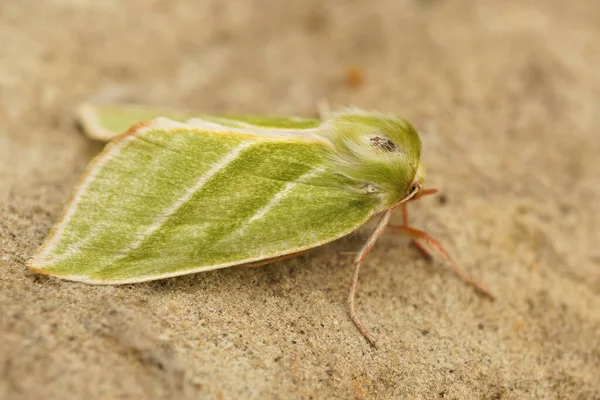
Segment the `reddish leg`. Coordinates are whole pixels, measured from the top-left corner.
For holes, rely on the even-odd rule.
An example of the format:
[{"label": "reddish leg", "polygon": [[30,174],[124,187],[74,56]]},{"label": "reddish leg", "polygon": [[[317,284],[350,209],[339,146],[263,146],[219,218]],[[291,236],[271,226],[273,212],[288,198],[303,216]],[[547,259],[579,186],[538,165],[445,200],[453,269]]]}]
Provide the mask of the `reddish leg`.
[{"label": "reddish leg", "polygon": [[495,299],[487,287],[477,281],[456,264],[450,256],[449,254],[440,243],[425,232],[405,225],[400,226],[398,225],[388,225],[388,227],[396,231],[407,233],[410,236],[415,240],[422,240],[426,242],[442,256],[446,262],[454,271],[459,277],[479,291],[490,298]]},{"label": "reddish leg", "polygon": [[385,212],[371,235],[354,259],[355,269],[352,280],[347,301],[350,316],[355,325],[368,342],[376,348],[376,344],[375,339],[357,315],[355,303],[359,273],[362,262],[373,247],[375,243],[387,227],[393,212],[393,208]]},{"label": "reddish leg", "polygon": [[495,299],[490,292],[485,286],[479,283],[458,266],[452,259],[442,245],[425,232],[410,227],[409,224],[406,202],[415,200],[426,195],[437,193],[437,189],[421,189],[416,195],[407,197],[396,205],[402,205],[403,211],[403,225],[388,225],[394,210],[394,208],[389,209],[384,213],[373,232],[354,259],[355,269],[353,276],[347,301],[350,316],[355,325],[368,342],[375,347],[377,347],[374,338],[364,324],[357,315],[355,302],[359,273],[362,262],[368,254],[381,234],[385,231],[386,227],[390,227],[394,230],[404,232],[411,236],[416,246],[427,255],[431,257],[430,251],[424,247],[420,240],[425,241],[438,252],[455,272],[458,275],[465,281],[490,298]]},{"label": "reddish leg", "polygon": [[[412,237],[412,243],[423,255],[425,257],[429,260],[430,260],[434,259],[430,251],[420,242],[416,239]],[[402,205],[403,217],[403,225],[401,226],[408,227],[409,225],[409,219],[408,212],[407,203],[403,203]],[[434,191],[432,194],[435,193]],[[436,189],[431,189],[434,190]],[[391,225],[394,226],[396,225]]]}]

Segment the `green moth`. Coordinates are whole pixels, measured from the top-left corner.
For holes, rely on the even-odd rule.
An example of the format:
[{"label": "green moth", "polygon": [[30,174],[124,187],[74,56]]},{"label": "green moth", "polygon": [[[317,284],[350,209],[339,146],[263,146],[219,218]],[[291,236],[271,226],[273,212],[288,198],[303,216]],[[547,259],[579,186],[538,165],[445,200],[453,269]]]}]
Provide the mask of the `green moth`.
[{"label": "green moth", "polygon": [[[485,293],[490,293],[456,266],[438,242],[408,225],[407,202],[435,191],[422,189],[424,170],[420,162],[421,142],[418,134],[408,122],[394,115],[351,109],[319,119],[247,116],[216,116],[132,106],[86,105],[80,109],[80,121],[89,137],[110,141],[89,165],[69,201],[61,218],[29,265],[35,271],[65,279],[95,284],[122,284],[153,280],[233,266],[264,264],[296,255],[348,235],[377,215],[380,219],[373,233],[354,259],[355,267],[348,302],[351,318],[370,343],[375,342],[356,314],[354,301],[360,264],[386,227],[405,233],[437,250],[459,275]],[[393,212],[400,206],[405,211],[404,225],[388,225]]]}]

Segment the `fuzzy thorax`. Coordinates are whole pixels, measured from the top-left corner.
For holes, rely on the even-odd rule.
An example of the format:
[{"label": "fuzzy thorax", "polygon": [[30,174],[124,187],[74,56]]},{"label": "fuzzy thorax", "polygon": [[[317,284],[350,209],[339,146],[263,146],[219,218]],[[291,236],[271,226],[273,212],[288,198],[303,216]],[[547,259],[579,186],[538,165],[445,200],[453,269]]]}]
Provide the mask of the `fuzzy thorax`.
[{"label": "fuzzy thorax", "polygon": [[360,192],[378,199],[381,209],[386,209],[397,203],[408,194],[418,172],[422,173],[419,163],[421,145],[418,133],[408,122],[396,116],[359,110],[348,110],[339,114],[335,114],[322,125],[321,134],[328,144],[327,150],[332,170],[340,176],[349,190]]}]

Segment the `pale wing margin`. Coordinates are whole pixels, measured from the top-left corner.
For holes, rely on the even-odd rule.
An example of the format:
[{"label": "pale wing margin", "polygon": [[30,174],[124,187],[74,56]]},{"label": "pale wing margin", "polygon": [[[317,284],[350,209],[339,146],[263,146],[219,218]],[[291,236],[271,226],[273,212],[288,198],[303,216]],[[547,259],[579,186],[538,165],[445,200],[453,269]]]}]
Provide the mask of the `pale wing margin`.
[{"label": "pale wing margin", "polygon": [[178,122],[186,122],[199,128],[230,133],[233,128],[243,132],[249,132],[261,135],[282,135],[304,134],[308,130],[319,126],[320,120],[295,117],[242,116],[224,115],[220,116],[203,114],[196,111],[164,108],[154,106],[127,104],[92,103],[83,103],[76,109],[76,118],[86,135],[94,140],[109,141],[117,137],[134,125],[141,122],[152,120],[159,117],[165,117]]},{"label": "pale wing margin", "polygon": [[34,270],[68,279],[98,284],[113,284],[146,281],[263,260],[312,248],[346,235],[364,224],[375,213],[376,205],[337,184],[335,171],[327,162],[319,141],[307,135],[293,137],[265,136],[236,132],[215,132],[159,118],[148,125],[134,129],[111,144],[92,163],[66,209],[63,217],[31,264]]},{"label": "pale wing margin", "polygon": [[182,122],[190,118],[196,117],[200,113],[187,110],[178,110],[153,106],[146,106],[130,104],[106,103],[98,103],[88,102],[79,105],[75,111],[75,116],[76,120],[81,127],[86,136],[92,139],[107,142],[116,138],[138,123],[150,121],[159,117],[166,117],[175,121]]}]

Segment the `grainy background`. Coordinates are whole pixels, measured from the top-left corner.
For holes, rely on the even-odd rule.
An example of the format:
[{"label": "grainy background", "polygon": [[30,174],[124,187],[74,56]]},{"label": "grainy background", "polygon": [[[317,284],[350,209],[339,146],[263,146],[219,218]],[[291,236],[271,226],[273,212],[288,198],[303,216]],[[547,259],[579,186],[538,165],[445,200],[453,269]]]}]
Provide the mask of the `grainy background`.
[{"label": "grainy background", "polygon": [[[598,1],[465,0],[197,1],[149,0],[2,0],[0,12],[0,399],[38,398],[315,398],[600,399],[600,256],[598,227],[600,220],[600,6]],[[443,241],[467,269],[490,286],[499,300],[487,302],[440,265],[426,262],[402,237],[385,236],[368,258],[361,275],[359,310],[381,343],[379,351],[369,347],[346,316],[345,299],[352,267],[345,252],[359,248],[366,231],[295,259],[255,269],[234,268],[144,284],[115,287],[95,287],[36,276],[24,266],[55,221],[84,166],[102,146],[81,136],[71,115],[78,102],[97,97],[223,112],[315,115],[317,102],[325,97],[334,107],[350,105],[402,114],[421,130],[430,185],[441,188],[449,200],[424,199],[413,206],[412,221]],[[364,69],[365,83],[353,88],[345,76],[352,67]]]}]

